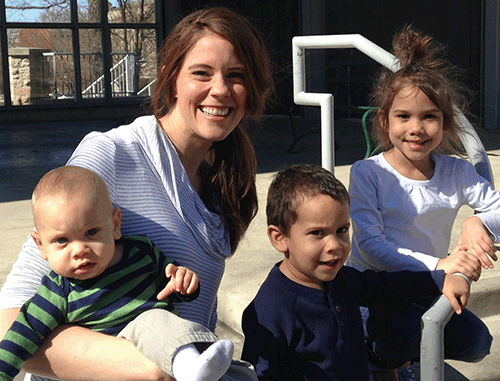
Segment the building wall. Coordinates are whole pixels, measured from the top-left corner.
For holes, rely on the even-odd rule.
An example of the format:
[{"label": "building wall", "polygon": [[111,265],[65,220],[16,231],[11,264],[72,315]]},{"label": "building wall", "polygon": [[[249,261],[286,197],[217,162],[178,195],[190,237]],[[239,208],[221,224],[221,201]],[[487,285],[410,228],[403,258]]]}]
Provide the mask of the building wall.
[{"label": "building wall", "polygon": [[[447,54],[452,63],[464,69],[464,82],[475,94],[471,107],[474,114],[480,115],[481,52],[482,43],[481,16],[481,1],[433,0],[406,1],[382,0],[352,0],[347,2],[342,0],[325,1],[324,16],[324,34],[360,34],[390,52],[393,34],[406,24],[412,24],[425,33],[430,35],[447,47]],[[377,74],[380,65],[363,62],[365,56],[357,52],[353,53],[345,51],[328,53],[323,64],[318,63],[314,66],[318,75],[323,75],[322,79],[316,80],[322,90],[337,91],[340,104],[367,105],[373,76]],[[350,67],[351,84],[348,98],[347,87],[331,82],[341,82],[342,71],[347,72],[348,68],[332,65],[336,59],[347,63],[349,59],[362,65]],[[317,1],[310,0],[313,5]]]},{"label": "building wall", "polygon": [[[265,0],[178,0],[172,1],[162,0],[164,5],[161,9],[160,20],[164,20],[163,31],[168,32],[179,19],[194,10],[202,7],[218,5],[226,6],[246,16],[259,26],[268,44],[275,67],[276,93],[268,108],[268,114],[287,114],[293,105],[291,43],[292,37],[298,35],[351,33],[359,33],[386,49],[390,49],[391,40],[395,31],[407,23],[413,23],[425,32],[432,35],[441,42],[447,45],[451,61],[466,70],[467,84],[475,93],[472,111],[480,117],[482,66],[482,7],[484,3],[493,0],[470,1],[446,0],[420,0],[416,2],[403,2],[392,0],[286,0],[279,1]],[[372,78],[378,67],[364,62],[360,65],[339,65],[338,60],[358,62],[364,58],[351,52],[308,52],[308,82],[314,86],[314,91],[327,91],[335,93],[338,105],[363,105],[367,103]],[[9,120],[14,112],[22,115],[24,107],[9,109]],[[346,86],[346,72],[349,76],[350,86]]]}]

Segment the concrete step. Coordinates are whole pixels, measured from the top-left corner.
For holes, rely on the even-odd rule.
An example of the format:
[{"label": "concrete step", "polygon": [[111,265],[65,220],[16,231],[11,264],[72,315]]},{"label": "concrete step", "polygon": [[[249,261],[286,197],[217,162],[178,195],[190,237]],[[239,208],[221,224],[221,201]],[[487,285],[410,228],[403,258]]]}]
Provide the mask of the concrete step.
[{"label": "concrete step", "polygon": [[463,381],[467,380],[474,381],[500,381],[500,316],[495,315],[483,319],[494,338],[490,354],[487,356],[481,362],[473,364],[450,360],[446,360],[447,367],[445,369],[445,380],[454,381]]},{"label": "concrete step", "polygon": [[472,284],[471,287],[471,296],[467,308],[483,319],[493,317],[500,315],[500,265],[499,263],[495,269],[484,271],[479,281]]}]

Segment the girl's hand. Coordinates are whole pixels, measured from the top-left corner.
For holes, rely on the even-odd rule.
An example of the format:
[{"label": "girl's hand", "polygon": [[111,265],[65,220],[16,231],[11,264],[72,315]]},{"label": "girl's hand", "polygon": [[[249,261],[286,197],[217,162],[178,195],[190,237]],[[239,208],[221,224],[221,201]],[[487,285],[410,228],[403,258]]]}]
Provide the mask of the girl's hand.
[{"label": "girl's hand", "polygon": [[199,279],[196,273],[184,267],[176,266],[173,264],[168,264],[165,270],[167,277],[171,278],[167,285],[157,296],[159,300],[163,299],[172,293],[177,292],[181,294],[190,294],[194,292],[198,287]]},{"label": "girl's hand", "polygon": [[472,280],[477,281],[481,274],[481,264],[477,256],[466,251],[466,245],[457,245],[447,258],[440,259],[436,266],[436,270],[444,270],[446,274],[462,273]]},{"label": "girl's hand", "polygon": [[495,261],[499,258],[495,254],[497,250],[492,241],[485,226],[480,218],[476,216],[472,216],[463,221],[461,233],[458,241],[458,245],[462,244],[466,246],[468,252],[476,256],[479,260],[483,268],[490,269],[495,267],[488,256]]},{"label": "girl's hand", "polygon": [[457,314],[461,314],[462,310],[467,304],[468,300],[470,296],[470,287],[466,279],[460,275],[446,274],[443,285],[442,293],[447,297],[450,302],[452,307]]}]

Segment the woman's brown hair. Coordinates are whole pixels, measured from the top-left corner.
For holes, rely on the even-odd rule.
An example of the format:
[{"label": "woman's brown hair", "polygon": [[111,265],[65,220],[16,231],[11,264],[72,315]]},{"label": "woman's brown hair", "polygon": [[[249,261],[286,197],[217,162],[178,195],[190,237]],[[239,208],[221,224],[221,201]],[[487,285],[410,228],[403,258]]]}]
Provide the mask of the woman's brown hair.
[{"label": "woman's brown hair", "polygon": [[175,105],[175,83],[187,53],[191,50],[198,40],[208,33],[214,33],[228,40],[234,47],[238,58],[245,68],[245,84],[248,92],[245,115],[240,123],[227,138],[220,142],[215,142],[206,159],[210,167],[203,187],[202,198],[208,208],[222,216],[229,231],[232,253],[236,250],[237,246],[258,210],[255,182],[257,164],[254,150],[245,128],[246,121],[250,118],[258,119],[264,111],[266,100],[274,89],[271,63],[266,45],[259,31],[244,17],[226,8],[217,7],[197,11],[187,16],[179,22],[164,42],[160,52],[160,61],[156,86],[151,100],[155,116],[159,119],[167,114]]},{"label": "woman's brown hair", "polygon": [[392,42],[394,55],[401,65],[399,71],[393,72],[387,69],[383,69],[377,81],[375,82],[371,96],[371,105],[376,107],[380,110],[373,116],[373,136],[380,149],[387,150],[392,147],[388,132],[388,121],[389,111],[396,95],[406,86],[414,86],[422,91],[438,108],[443,114],[444,118],[443,127],[444,131],[443,140],[437,151],[452,153],[460,153],[461,149],[459,134],[464,129],[457,123],[456,116],[459,110],[466,113],[469,105],[465,89],[458,81],[460,70],[446,59],[441,57],[444,47],[433,39],[408,25],[395,35]]}]

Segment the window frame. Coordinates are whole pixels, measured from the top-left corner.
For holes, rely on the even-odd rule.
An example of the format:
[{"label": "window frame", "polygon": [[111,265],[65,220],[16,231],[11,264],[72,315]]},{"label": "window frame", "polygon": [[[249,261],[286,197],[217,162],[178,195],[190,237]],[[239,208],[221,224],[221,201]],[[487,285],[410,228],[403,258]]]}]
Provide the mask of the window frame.
[{"label": "window frame", "polygon": [[[166,24],[167,0],[155,0],[155,21],[151,23],[109,23],[108,18],[108,0],[100,0],[100,22],[78,22],[77,0],[69,0],[70,6],[71,22],[52,23],[32,22],[7,22],[5,0],[0,0],[0,44],[3,84],[4,104],[0,106],[0,111],[26,109],[48,108],[81,107],[91,105],[142,104],[147,98],[143,96],[119,97],[113,97],[111,89],[111,75],[110,70],[112,66],[111,51],[111,30],[116,29],[153,29],[156,33],[156,51],[158,52],[162,41],[166,33]],[[7,29],[66,29],[71,31],[72,38],[75,99],[71,102],[58,102],[44,103],[43,106],[35,104],[19,105],[12,105],[9,71],[8,39],[7,34]],[[103,58],[104,92],[104,98],[83,98],[82,93],[82,78],[80,61],[80,29],[96,29],[101,30]]]}]

